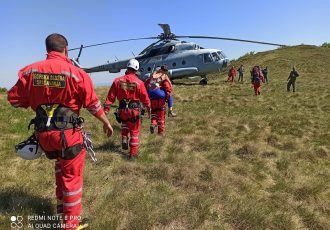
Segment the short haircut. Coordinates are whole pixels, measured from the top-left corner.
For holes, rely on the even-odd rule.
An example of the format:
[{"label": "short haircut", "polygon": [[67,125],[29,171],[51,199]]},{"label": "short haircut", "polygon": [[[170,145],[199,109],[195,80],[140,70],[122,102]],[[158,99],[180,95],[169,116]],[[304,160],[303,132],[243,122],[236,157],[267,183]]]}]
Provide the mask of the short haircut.
[{"label": "short haircut", "polygon": [[45,41],[46,45],[46,49],[48,53],[52,51],[63,52],[65,48],[66,47],[68,46],[68,42],[66,38],[62,35],[61,34],[53,33],[48,36]]}]

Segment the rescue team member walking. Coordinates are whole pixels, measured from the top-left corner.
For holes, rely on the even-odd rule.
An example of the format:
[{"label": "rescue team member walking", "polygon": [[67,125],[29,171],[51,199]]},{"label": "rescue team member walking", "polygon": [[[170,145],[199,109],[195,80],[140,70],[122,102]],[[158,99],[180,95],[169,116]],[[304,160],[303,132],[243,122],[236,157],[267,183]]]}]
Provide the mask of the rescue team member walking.
[{"label": "rescue team member walking", "polygon": [[172,86],[167,75],[167,71],[163,69],[159,69],[154,72],[145,82],[145,86],[146,86],[149,97],[151,101],[151,118],[150,133],[154,133],[156,126],[158,129],[158,135],[165,135],[165,121],[166,107],[166,103],[171,97],[172,90]]},{"label": "rescue team member walking", "polygon": [[126,150],[128,149],[128,142],[130,147],[130,151],[129,158],[133,160],[138,157],[139,140],[139,136],[141,124],[140,117],[142,108],[141,107],[141,103],[143,104],[149,115],[150,113],[150,101],[143,82],[139,79],[136,73],[139,68],[139,62],[135,59],[130,59],[127,65],[127,69],[126,74],[122,76],[115,79],[107,95],[104,107],[105,112],[108,113],[110,110],[110,106],[114,103],[117,97],[119,104],[119,108],[115,113],[117,121],[121,123],[122,148]]},{"label": "rescue team member walking", "polygon": [[264,77],[259,66],[254,66],[252,70],[251,71],[251,82],[253,86],[256,97],[257,96],[261,94],[261,85],[263,81],[264,83]]},{"label": "rescue team member walking", "polygon": [[58,213],[63,213],[63,229],[84,229],[88,224],[83,225],[79,224],[81,209],[81,204],[83,181],[83,172],[86,150],[83,144],[83,132],[80,126],[83,121],[79,116],[79,112],[82,107],[86,108],[92,114],[103,123],[103,128],[108,137],[112,135],[113,129],[102,108],[99,100],[95,93],[90,77],[83,70],[73,66],[68,56],[68,42],[64,36],[56,33],[49,35],[46,39],[47,59],[43,61],[37,62],[29,65],[20,70],[18,74],[19,78],[16,84],[12,87],[8,93],[8,101],[15,107],[32,108],[36,113],[36,117],[31,121],[35,126],[35,135],[39,142],[47,157],[51,159],[56,159],[55,165],[56,187],[56,196],[58,200]]}]

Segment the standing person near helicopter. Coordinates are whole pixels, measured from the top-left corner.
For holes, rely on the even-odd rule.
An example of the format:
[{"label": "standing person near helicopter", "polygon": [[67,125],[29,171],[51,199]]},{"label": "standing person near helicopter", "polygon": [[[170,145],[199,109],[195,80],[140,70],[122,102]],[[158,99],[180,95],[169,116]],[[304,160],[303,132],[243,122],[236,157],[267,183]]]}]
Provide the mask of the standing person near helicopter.
[{"label": "standing person near helicopter", "polygon": [[47,59],[29,65],[20,70],[18,74],[19,78],[17,82],[8,92],[8,101],[15,107],[32,108],[36,113],[36,117],[29,123],[35,125],[35,132],[30,143],[38,146],[37,139],[48,159],[55,159],[56,196],[58,201],[57,210],[58,214],[63,214],[64,229],[84,229],[88,225],[85,223],[79,223],[82,204],[83,171],[86,152],[86,146],[84,146],[84,135],[80,124],[84,122],[79,116],[81,107],[87,108],[90,113],[103,123],[103,128],[108,137],[112,136],[113,131],[112,127],[105,114],[95,92],[90,78],[85,71],[74,66],[68,56],[68,43],[66,39],[62,34],[50,34],[46,39]]},{"label": "standing person near helicopter", "polygon": [[154,133],[156,128],[158,128],[158,135],[165,135],[165,125],[166,103],[167,100],[170,108],[172,105],[170,99],[172,95],[172,86],[168,76],[168,72],[166,67],[162,66],[161,68],[156,70],[145,82],[145,86],[146,86],[149,97],[151,101],[151,116],[150,133]]},{"label": "standing person near helicopter", "polygon": [[229,69],[228,73],[228,77],[227,82],[229,81],[233,83],[234,79],[234,76],[235,78],[237,73],[235,67],[233,66]]},{"label": "standing person near helicopter", "polygon": [[119,107],[115,114],[117,121],[121,123],[122,148],[126,150],[128,149],[128,145],[130,146],[130,150],[129,157],[132,161],[138,157],[139,137],[141,125],[141,121],[140,119],[142,107],[141,108],[141,103],[143,104],[149,115],[150,113],[150,101],[143,82],[138,78],[137,72],[139,69],[139,62],[135,59],[130,59],[127,65],[127,69],[124,75],[115,79],[107,95],[104,107],[105,112],[108,113],[110,110],[110,106],[118,99],[119,103]]}]

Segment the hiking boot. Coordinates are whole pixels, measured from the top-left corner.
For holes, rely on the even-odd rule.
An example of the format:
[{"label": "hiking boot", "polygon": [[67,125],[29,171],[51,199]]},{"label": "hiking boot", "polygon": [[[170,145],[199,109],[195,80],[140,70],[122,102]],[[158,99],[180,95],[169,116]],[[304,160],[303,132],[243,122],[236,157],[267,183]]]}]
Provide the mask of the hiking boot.
[{"label": "hiking boot", "polygon": [[155,125],[151,125],[150,128],[150,133],[153,134],[154,134],[155,130]]},{"label": "hiking boot", "polygon": [[124,138],[123,136],[122,141],[122,149],[127,150],[128,150],[128,138],[126,137]]},{"label": "hiking boot", "polygon": [[85,218],[81,220],[78,227],[77,226],[77,230],[88,229],[89,225],[89,220],[86,218]]},{"label": "hiking boot", "polygon": [[138,155],[134,155],[130,154],[128,158],[130,161],[136,161],[138,159]]},{"label": "hiking boot", "polygon": [[168,113],[168,117],[175,117],[178,115],[175,113],[171,110],[169,110]]}]

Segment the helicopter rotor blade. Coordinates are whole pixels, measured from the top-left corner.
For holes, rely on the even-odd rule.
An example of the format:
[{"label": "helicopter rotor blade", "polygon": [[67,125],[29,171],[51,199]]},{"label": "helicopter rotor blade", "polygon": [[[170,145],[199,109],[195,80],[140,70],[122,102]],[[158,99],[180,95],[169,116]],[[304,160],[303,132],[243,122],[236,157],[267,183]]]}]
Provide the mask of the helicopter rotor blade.
[{"label": "helicopter rotor blade", "polygon": [[271,45],[278,46],[282,47],[287,45],[265,42],[249,40],[242,39],[230,38],[222,37],[206,36],[176,36],[176,38],[191,38],[208,39],[213,39],[226,40],[233,41],[244,42],[260,44]]},{"label": "helicopter rotor blade", "polygon": [[167,35],[171,34],[171,30],[169,24],[158,24],[163,30],[165,35]]},{"label": "helicopter rotor blade", "polygon": [[[130,41],[140,40],[153,39],[158,39],[158,37],[146,37],[144,38],[137,38],[129,39],[119,40],[107,42],[95,44],[91,45],[83,46],[83,48],[87,48],[92,47],[104,45],[114,43],[116,43]],[[79,48],[74,48],[67,50],[70,51],[81,49],[81,47],[77,47]]]}]

